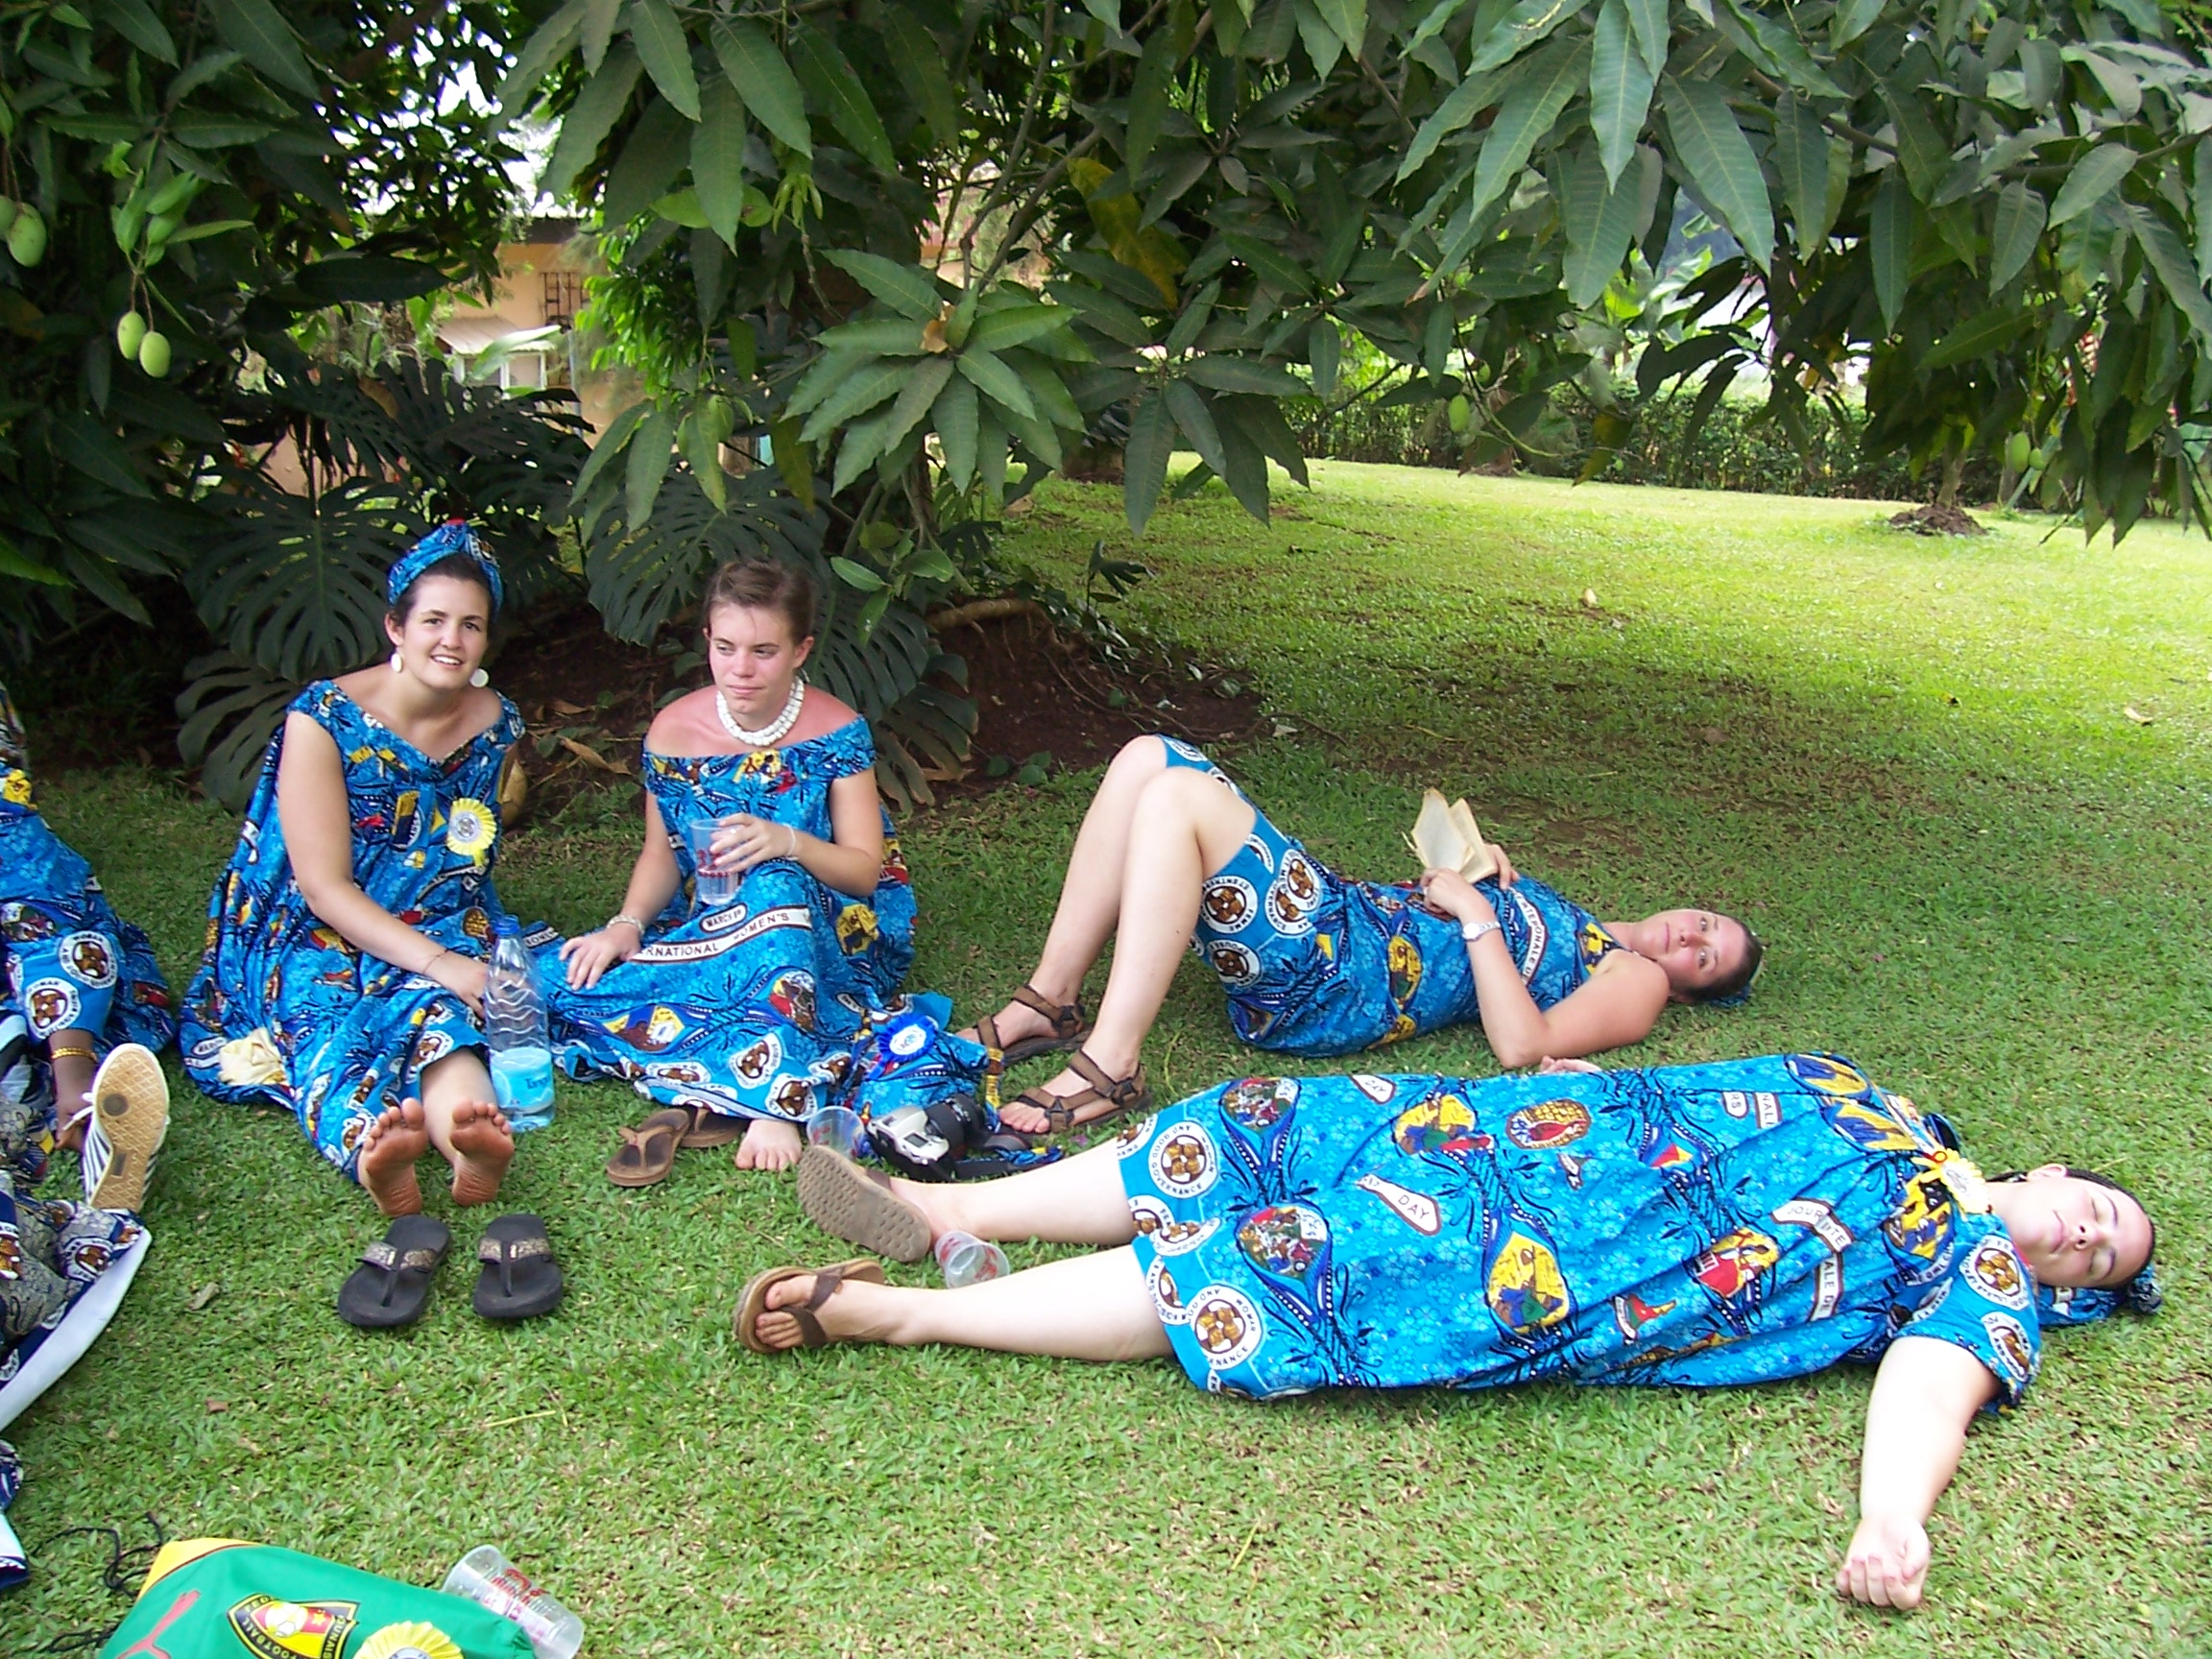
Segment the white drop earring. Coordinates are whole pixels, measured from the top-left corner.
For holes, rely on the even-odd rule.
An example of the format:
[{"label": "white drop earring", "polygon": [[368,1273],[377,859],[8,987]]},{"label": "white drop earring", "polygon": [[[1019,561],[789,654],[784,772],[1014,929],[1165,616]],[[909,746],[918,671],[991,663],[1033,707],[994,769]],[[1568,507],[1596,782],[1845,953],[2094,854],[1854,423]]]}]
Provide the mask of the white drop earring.
[{"label": "white drop earring", "polygon": [[489,685],[489,675],[486,669],[479,667],[471,672],[469,683],[472,687],[482,688]]},{"label": "white drop earring", "polygon": [[403,660],[400,652],[395,649],[389,660],[390,671],[396,675],[403,673],[404,669]]}]

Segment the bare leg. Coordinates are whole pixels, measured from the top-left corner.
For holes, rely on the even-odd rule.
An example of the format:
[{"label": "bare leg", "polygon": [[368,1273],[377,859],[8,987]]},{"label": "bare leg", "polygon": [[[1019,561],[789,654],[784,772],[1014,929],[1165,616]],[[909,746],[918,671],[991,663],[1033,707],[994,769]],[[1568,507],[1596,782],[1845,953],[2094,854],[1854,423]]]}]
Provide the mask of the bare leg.
[{"label": "bare leg", "polygon": [[379,1115],[364,1137],[357,1166],[357,1178],[384,1214],[392,1216],[419,1214],[422,1206],[415,1170],[416,1161],[430,1148],[421,1102],[411,1099]]},{"label": "bare leg", "polygon": [[797,1164],[803,1145],[798,1127],[788,1121],[754,1118],[750,1122],[733,1160],[738,1169],[785,1170]]},{"label": "bare leg", "polygon": [[[1126,1247],[1047,1264],[957,1290],[914,1289],[846,1281],[814,1315],[833,1338],[907,1345],[940,1343],[1090,1360],[1129,1360],[1166,1356],[1172,1351],[1133,1252]],[[757,1319],[756,1333],[763,1342],[781,1349],[798,1345],[802,1336],[796,1321],[777,1310],[805,1303],[815,1284],[808,1274],[778,1284],[768,1294],[769,1310]]]},{"label": "bare leg", "polygon": [[453,1168],[451,1192],[456,1203],[471,1206],[494,1199],[516,1148],[507,1120],[497,1107],[491,1078],[481,1054],[465,1048],[426,1068],[417,1078],[424,1122],[430,1139]]},{"label": "bare leg", "polygon": [[81,1150],[84,1135],[84,1120],[71,1122],[86,1106],[88,1094],[95,1072],[94,1061],[73,1054],[52,1054],[53,1050],[67,1048],[92,1049],[95,1045],[94,1033],[78,1028],[53,1031],[48,1040],[52,1076],[56,1092],[57,1143],[67,1150]]},{"label": "bare leg", "polygon": [[[1166,995],[1192,933],[1206,878],[1227,866],[1251,833],[1257,814],[1249,805],[1204,773],[1181,768],[1164,771],[1145,785],[1127,836],[1120,890],[1120,918],[1114,961],[1094,1031],[1083,1048],[1110,1077],[1125,1077],[1136,1068],[1143,1041]],[[1011,1104],[1001,1114],[1010,1127],[1034,1134],[1049,1126],[1042,1110]],[[1084,1079],[1068,1070],[1044,1086],[1052,1095],[1073,1094],[1085,1087]]]},{"label": "bare leg", "polygon": [[[1046,999],[1059,1005],[1077,1001],[1085,977],[1115,930],[1120,915],[1122,878],[1131,829],[1144,787],[1168,769],[1161,739],[1144,735],[1126,742],[1107,771],[1087,812],[1071,851],[1059,902],[1041,958],[1028,982]],[[1010,1041],[1044,1033],[1048,1028],[1042,1015],[1021,1003],[1010,1003],[997,1015],[998,1029]]]},{"label": "bare leg", "polygon": [[1050,1241],[1112,1246],[1129,1243],[1135,1231],[1120,1172],[1119,1148],[1111,1141],[1069,1159],[996,1180],[965,1184],[928,1184],[892,1177],[892,1191],[920,1210],[929,1219],[932,1240],[950,1231],[965,1231],[984,1239]]}]

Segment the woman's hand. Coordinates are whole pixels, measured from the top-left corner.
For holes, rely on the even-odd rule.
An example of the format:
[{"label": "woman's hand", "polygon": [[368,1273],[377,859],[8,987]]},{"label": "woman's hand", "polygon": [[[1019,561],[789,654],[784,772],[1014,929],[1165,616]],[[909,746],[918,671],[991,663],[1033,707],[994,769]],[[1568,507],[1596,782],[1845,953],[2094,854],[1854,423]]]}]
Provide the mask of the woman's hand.
[{"label": "woman's hand", "polygon": [[1924,1526],[1906,1515],[1866,1515],[1860,1521],[1836,1579],[1839,1593],[1861,1602],[1908,1610],[1919,1607],[1933,1551]]},{"label": "woman's hand", "polygon": [[1442,868],[1431,868],[1422,878],[1423,897],[1431,905],[1455,917],[1464,925],[1496,920],[1494,909],[1486,897],[1455,871]]},{"label": "woman's hand", "polygon": [[723,819],[711,842],[715,872],[740,875],[771,860],[798,857],[800,834],[793,827],[749,814],[736,814]]},{"label": "woman's hand", "polygon": [[1586,1059],[1578,1057],[1559,1057],[1546,1056],[1537,1069],[1537,1075],[1577,1074],[1602,1074],[1604,1068]]},{"label": "woman's hand", "polygon": [[1517,878],[1517,873],[1503,848],[1496,843],[1485,843],[1488,853],[1498,867],[1493,878],[1500,889],[1510,887]]},{"label": "woman's hand", "polygon": [[613,924],[591,933],[567,940],[563,944],[559,955],[565,965],[567,983],[572,989],[587,990],[592,988],[609,969],[630,959],[642,947],[642,936],[628,923]]},{"label": "woman's hand", "polygon": [[447,949],[425,968],[425,975],[465,1001],[480,1021],[483,1016],[483,1002],[488,974],[488,964]]}]

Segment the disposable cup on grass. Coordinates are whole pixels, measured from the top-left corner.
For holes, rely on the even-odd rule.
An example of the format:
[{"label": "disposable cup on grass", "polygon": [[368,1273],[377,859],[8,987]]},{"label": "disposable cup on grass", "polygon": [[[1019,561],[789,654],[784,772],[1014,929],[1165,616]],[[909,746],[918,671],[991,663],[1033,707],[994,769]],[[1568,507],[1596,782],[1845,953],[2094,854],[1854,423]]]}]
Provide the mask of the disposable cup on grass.
[{"label": "disposable cup on grass", "polygon": [[809,1142],[827,1147],[846,1157],[856,1159],[860,1156],[864,1127],[859,1115],[844,1107],[829,1107],[816,1110],[807,1118],[805,1133]]},{"label": "disposable cup on grass", "polygon": [[941,1236],[933,1248],[947,1288],[955,1289],[1003,1277],[1011,1271],[1009,1259],[997,1244],[961,1231],[951,1231]]}]

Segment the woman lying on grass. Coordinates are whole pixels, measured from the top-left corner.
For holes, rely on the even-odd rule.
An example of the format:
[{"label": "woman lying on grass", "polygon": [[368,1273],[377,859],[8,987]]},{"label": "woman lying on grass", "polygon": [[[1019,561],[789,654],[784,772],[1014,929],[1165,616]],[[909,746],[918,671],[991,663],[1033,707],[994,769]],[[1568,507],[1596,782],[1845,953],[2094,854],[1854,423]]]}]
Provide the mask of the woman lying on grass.
[{"label": "woman lying on grass", "polygon": [[[1497,847],[1498,878],[1472,884],[1455,872],[1431,870],[1421,884],[1356,882],[1330,870],[1272,825],[1201,752],[1169,737],[1133,738],[1109,768],[1078,833],[1046,945],[1027,986],[974,1034],[1010,1059],[1077,1047],[1070,1069],[1003,1108],[1004,1123],[1027,1134],[1051,1132],[1151,1104],[1138,1053],[1191,939],[1223,983],[1237,1035],[1258,1047],[1301,1055],[1338,1055],[1477,1019],[1502,1064],[1514,1068],[1622,1046],[1647,1036],[1669,1001],[1731,1001],[1745,993],[1761,962],[1761,945],[1740,921],[1703,909],[1668,910],[1632,923],[1603,923],[1540,882],[1517,876]],[[1083,978],[1112,937],[1117,950],[1095,1028],[1085,1028],[1079,1001]]]},{"label": "woman lying on grass", "polygon": [[464,522],[437,529],[395,564],[388,579],[390,662],[308,686],[293,704],[265,758],[237,849],[210,899],[208,948],[186,999],[182,1046],[192,1079],[216,1099],[289,1106],[325,1159],[361,1183],[386,1215],[415,1214],[422,1207],[414,1164],[434,1146],[450,1166],[452,1198],[465,1206],[495,1197],[515,1149],[507,1119],[497,1108],[478,1022],[495,925],[505,921],[491,879],[500,834],[497,782],[524,725],[513,703],[486,687],[481,663],[504,587],[489,552]]},{"label": "woman lying on grass", "polygon": [[[785,1169],[798,1159],[801,1124],[852,1062],[851,1045],[871,1003],[895,992],[910,960],[915,908],[904,864],[875,782],[871,731],[855,710],[799,677],[814,643],[816,590],[803,568],[755,557],[722,565],[701,602],[711,685],[674,701],[655,718],[643,749],[645,836],[620,910],[597,931],[566,942],[550,969],[559,1055],[569,1071],[621,1076],[663,1108],[629,1131],[607,1172],[619,1186],[645,1186],[668,1175],[677,1146],[721,1146],[743,1138],[733,1158],[740,1168]],[[694,837],[705,835],[713,873],[732,889],[709,902],[699,880]]]},{"label": "woman lying on grass", "polygon": [[1495,1386],[1534,1380],[1708,1386],[1800,1376],[1844,1360],[1880,1362],[1866,1415],[1860,1520],[1838,1583],[1863,1601],[1916,1606],[1930,1556],[1925,1522],[1954,1471],[1975,1412],[2016,1403],[2036,1372],[2041,1329],[2154,1306],[2152,1224],[2139,1202],[2108,1181],[2054,1165],[1988,1182],[1958,1152],[1950,1129],[1833,1055],[1797,1054],[1679,1068],[1605,1072],[1580,1062],[1525,1076],[1251,1078],[1215,1087],[1068,1162],[974,1187],[918,1185],[870,1174],[817,1146],[800,1164],[801,1202],[830,1232],[902,1261],[919,1259],[944,1232],[1117,1246],[954,1291],[888,1287],[872,1261],[763,1274],[747,1286],[736,1334],[762,1353],[842,1340],[955,1344],[1096,1360],[1173,1356],[1197,1386],[1262,1400],[1327,1387]]}]

